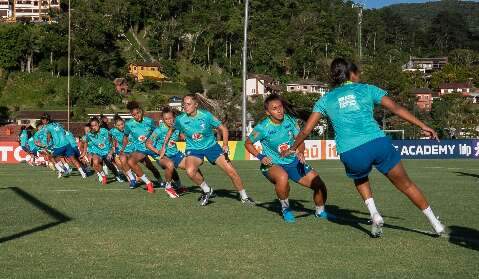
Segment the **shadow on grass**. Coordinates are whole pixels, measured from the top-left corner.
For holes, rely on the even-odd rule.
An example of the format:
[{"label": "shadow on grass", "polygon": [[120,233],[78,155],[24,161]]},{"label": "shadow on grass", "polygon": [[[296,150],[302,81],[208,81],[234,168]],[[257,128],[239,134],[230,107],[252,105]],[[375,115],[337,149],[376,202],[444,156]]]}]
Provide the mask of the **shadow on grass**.
[{"label": "shadow on grass", "polygon": [[46,204],[22,189],[17,187],[10,187],[6,188],[2,188],[2,190],[10,190],[38,209],[45,213],[56,221],[50,223],[38,226],[31,229],[0,238],[0,244],[9,241],[17,239],[28,235],[48,229],[58,225],[72,220],[70,217],[55,209]]},{"label": "shadow on grass", "polygon": [[464,172],[455,172],[457,175],[462,176],[467,176],[477,178],[479,178],[479,174],[468,173]]},{"label": "shadow on grass", "polygon": [[465,227],[457,226],[449,226],[449,242],[465,248],[471,249],[479,252],[479,231],[475,229]]}]

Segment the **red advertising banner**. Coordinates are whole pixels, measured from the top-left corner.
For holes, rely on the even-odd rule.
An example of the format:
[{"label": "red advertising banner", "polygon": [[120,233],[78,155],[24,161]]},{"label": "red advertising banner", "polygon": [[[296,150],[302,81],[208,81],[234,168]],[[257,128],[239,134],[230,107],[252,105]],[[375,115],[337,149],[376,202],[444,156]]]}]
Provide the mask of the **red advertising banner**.
[{"label": "red advertising banner", "polygon": [[25,152],[20,146],[18,142],[0,141],[0,164],[14,164],[29,160],[30,159],[30,155]]}]

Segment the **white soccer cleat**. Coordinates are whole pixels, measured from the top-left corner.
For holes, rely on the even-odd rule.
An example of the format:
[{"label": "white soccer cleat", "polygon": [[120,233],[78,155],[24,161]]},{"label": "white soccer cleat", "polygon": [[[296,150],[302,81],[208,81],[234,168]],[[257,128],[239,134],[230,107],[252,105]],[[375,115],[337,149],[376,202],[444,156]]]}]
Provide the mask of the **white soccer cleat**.
[{"label": "white soccer cleat", "polygon": [[63,177],[63,173],[62,172],[58,172],[57,175],[58,180],[59,179]]},{"label": "white soccer cleat", "polygon": [[381,237],[383,234],[382,228],[384,224],[384,220],[383,219],[380,215],[379,213],[375,213],[372,218],[372,222],[371,233],[372,237],[377,238],[377,237]]},{"label": "white soccer cleat", "polygon": [[430,225],[432,225],[434,230],[437,235],[441,235],[445,233],[445,226],[439,221],[439,217],[437,217],[438,221],[432,224]]}]

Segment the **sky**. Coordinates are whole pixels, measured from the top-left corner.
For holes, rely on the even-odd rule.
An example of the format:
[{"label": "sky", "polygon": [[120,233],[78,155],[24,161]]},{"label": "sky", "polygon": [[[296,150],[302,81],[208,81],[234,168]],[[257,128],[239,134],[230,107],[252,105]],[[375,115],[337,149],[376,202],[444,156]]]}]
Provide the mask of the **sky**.
[{"label": "sky", "polygon": [[379,8],[390,5],[394,4],[403,3],[418,3],[433,2],[430,0],[354,0],[355,2],[362,3],[368,8]]}]

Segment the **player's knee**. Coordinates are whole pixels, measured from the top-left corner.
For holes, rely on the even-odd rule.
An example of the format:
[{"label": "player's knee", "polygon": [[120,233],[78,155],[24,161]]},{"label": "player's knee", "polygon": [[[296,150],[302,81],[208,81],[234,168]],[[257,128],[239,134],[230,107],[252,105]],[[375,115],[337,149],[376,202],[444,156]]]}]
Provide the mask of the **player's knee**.
[{"label": "player's knee", "polygon": [[195,177],[195,176],[197,172],[198,171],[194,168],[187,168],[186,170],[187,176],[191,178]]}]

